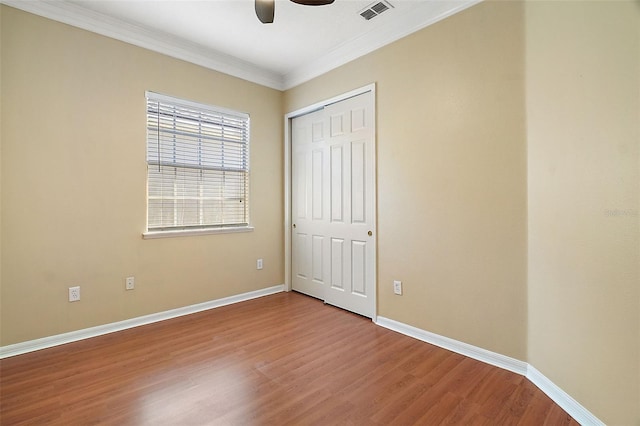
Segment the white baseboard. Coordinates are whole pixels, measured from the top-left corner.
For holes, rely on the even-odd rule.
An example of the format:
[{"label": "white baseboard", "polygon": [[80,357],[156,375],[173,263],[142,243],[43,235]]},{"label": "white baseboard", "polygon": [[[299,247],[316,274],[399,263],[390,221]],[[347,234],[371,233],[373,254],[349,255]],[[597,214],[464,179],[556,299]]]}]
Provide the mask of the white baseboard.
[{"label": "white baseboard", "polygon": [[19,343],[11,345],[0,347],[0,359],[77,341],[119,331],[203,311],[285,291],[284,284],[271,287],[210,301],[179,308],[94,327]]},{"label": "white baseboard", "polygon": [[570,415],[579,423],[584,426],[590,425],[597,426],[604,426],[605,424],[588,410],[560,388],[556,385],[533,366],[529,365],[527,371],[526,378],[534,384]]},{"label": "white baseboard", "polygon": [[463,355],[500,368],[525,376],[530,381],[562,408],[575,420],[583,426],[604,426],[605,424],[589,411],[540,372],[532,366],[525,362],[462,342],[417,328],[409,325],[386,318],[378,316],[375,323],[380,326]]},{"label": "white baseboard", "polygon": [[383,327],[417,339],[443,348],[486,363],[522,375],[526,375],[527,371],[527,363],[516,359],[481,348],[427,331],[399,322],[383,317],[378,316],[376,324]]},{"label": "white baseboard", "polygon": [[[483,362],[524,376],[548,396],[580,424],[584,426],[604,426],[605,424],[594,415],[535,368],[527,363],[513,358],[427,331],[393,320],[384,317],[378,316],[375,323],[380,326]],[[77,341],[161,321],[265,296],[278,293],[286,290],[284,284],[267,288],[193,305],[103,325],[11,345],[0,347],[0,359]]]}]

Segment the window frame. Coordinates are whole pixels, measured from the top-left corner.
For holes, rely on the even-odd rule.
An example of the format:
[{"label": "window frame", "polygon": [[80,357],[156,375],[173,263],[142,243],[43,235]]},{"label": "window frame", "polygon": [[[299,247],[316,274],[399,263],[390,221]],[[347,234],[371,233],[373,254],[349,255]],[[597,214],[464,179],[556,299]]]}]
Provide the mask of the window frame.
[{"label": "window frame", "polygon": [[[250,118],[249,114],[213,105],[205,104],[148,91],[145,93],[146,127],[146,162],[147,166],[146,211],[146,231],[142,233],[144,239],[225,233],[249,232],[255,230],[250,221]],[[201,114],[192,119],[179,116],[181,120],[193,128],[185,137],[198,141],[198,146],[207,138],[202,129],[203,123],[208,124],[203,116],[209,114],[220,117],[220,121],[215,123],[222,133],[217,142],[211,142],[209,147],[217,153],[202,154],[201,148],[190,152],[198,152],[194,159],[166,160],[162,153],[162,148],[179,146],[174,136],[170,143],[161,139],[177,132],[175,121],[178,115],[174,115],[173,122],[163,134],[160,130],[162,118],[165,125],[170,121],[165,117],[161,117],[161,106]],[[161,195],[157,198],[152,196],[151,180],[160,177],[163,181],[173,173],[185,175],[182,181],[176,178],[174,185],[182,183],[185,191],[197,189],[199,194],[195,200],[198,206],[195,214],[199,223],[195,224],[185,219],[188,209],[185,202],[190,198],[186,193],[174,199],[174,210],[181,210],[182,219],[177,222],[174,216],[174,225],[169,225],[161,218],[158,226],[150,227],[151,199],[169,200],[173,196]],[[222,207],[225,203],[224,192],[230,188],[238,190],[240,202],[244,202],[240,216],[245,220],[241,222],[225,221],[206,223],[205,214],[211,215],[220,214],[216,207],[202,207],[207,202],[215,199],[203,195],[202,184],[209,179],[202,177],[205,173],[210,173],[212,178],[220,177],[217,190],[221,191],[222,197],[218,200]],[[240,154],[234,167],[225,167],[225,155],[230,158],[225,152],[225,130],[231,129],[231,125],[225,124],[226,119],[241,122],[240,138],[234,141],[239,147],[232,154]],[[239,182],[236,187],[226,187],[225,183],[227,174],[234,175]],[[161,171],[152,176],[151,167],[158,167]],[[193,173],[199,174],[200,178],[188,177]],[[155,121],[150,118],[154,112],[158,115]],[[158,209],[161,215],[165,207],[161,205]],[[215,189],[215,184],[209,183],[209,189]],[[170,171],[161,172],[163,167],[167,167]],[[184,142],[187,146],[190,150],[190,142]],[[207,160],[211,162],[208,166],[204,165]],[[152,111],[154,103],[158,107]],[[156,134],[151,132],[154,127]],[[216,140],[209,135],[210,140]]]}]

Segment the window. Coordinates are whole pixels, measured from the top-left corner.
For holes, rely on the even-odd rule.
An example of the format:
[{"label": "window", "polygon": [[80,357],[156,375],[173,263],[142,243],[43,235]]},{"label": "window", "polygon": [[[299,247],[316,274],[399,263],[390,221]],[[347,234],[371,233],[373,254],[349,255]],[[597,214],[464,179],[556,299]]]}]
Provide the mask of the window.
[{"label": "window", "polygon": [[147,158],[148,180],[148,233],[167,231],[182,231],[242,227],[249,226],[249,115],[154,93],[147,91]]}]

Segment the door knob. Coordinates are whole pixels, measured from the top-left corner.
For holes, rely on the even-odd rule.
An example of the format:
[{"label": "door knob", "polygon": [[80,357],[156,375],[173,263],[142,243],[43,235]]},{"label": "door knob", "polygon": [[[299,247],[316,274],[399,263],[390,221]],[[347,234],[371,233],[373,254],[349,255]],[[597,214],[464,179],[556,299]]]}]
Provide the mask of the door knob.
[{"label": "door knob", "polygon": [[367,236],[372,236],[372,232],[370,229],[367,234],[369,235]]},{"label": "door knob", "polygon": [[295,229],[296,228],[296,224],[293,224],[293,228]]}]

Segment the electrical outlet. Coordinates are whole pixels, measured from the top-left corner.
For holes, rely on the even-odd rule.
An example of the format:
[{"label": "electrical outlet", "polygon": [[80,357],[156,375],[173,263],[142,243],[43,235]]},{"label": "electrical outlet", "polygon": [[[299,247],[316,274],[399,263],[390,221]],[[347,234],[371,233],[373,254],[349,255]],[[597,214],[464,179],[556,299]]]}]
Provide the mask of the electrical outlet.
[{"label": "electrical outlet", "polygon": [[132,275],[131,277],[127,277],[125,280],[125,289],[128,290],[133,290],[135,287],[135,279]]},{"label": "electrical outlet", "polygon": [[403,282],[394,280],[393,284],[394,290],[394,294],[398,295],[402,295],[402,283]]},{"label": "electrical outlet", "polygon": [[257,259],[257,262],[256,267],[258,270],[262,270],[263,268],[263,259]]},{"label": "electrical outlet", "polygon": [[69,302],[73,302],[81,300],[80,299],[80,289],[79,285],[74,287],[69,287],[68,290],[68,296]]}]

